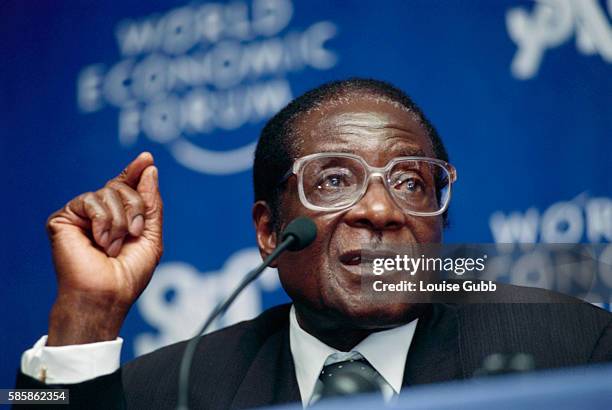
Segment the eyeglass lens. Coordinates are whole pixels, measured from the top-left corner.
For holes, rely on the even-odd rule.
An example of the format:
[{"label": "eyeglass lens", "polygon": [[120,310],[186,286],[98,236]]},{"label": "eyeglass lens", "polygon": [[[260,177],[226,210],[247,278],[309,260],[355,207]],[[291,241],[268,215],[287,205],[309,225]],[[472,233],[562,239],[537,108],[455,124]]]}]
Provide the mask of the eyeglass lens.
[{"label": "eyeglass lens", "polygon": [[[302,172],[302,182],[304,194],[308,202],[313,205],[324,208],[335,209],[349,206],[358,200],[367,181],[367,170],[363,163],[354,157],[316,157],[304,164]],[[394,199],[399,206],[408,210],[420,212],[436,212],[444,207],[448,199],[449,183],[450,177],[446,168],[439,164],[423,160],[403,160],[394,164],[392,168],[386,173],[387,185]]]}]

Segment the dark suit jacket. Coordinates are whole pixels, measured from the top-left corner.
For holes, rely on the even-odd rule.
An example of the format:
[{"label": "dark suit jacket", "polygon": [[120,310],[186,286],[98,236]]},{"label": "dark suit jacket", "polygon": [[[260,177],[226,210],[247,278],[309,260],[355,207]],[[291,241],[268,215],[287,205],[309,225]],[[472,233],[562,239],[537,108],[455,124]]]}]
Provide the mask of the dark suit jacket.
[{"label": "dark suit jacket", "polygon": [[[582,365],[612,360],[612,313],[568,297],[536,289],[505,286],[506,297],[518,302],[505,304],[433,304],[420,319],[408,354],[403,385],[417,385],[472,377],[488,354],[524,352],[533,355],[537,369]],[[240,409],[301,400],[289,344],[289,305],[281,305],[268,310],[256,318],[207,335],[200,342],[193,362],[190,383],[190,406],[195,409]],[[87,409],[172,409],[176,406],[178,368],[186,342],[181,342],[140,357],[128,363],[115,373],[69,387],[71,403]],[[20,373],[16,388],[50,388]]]}]

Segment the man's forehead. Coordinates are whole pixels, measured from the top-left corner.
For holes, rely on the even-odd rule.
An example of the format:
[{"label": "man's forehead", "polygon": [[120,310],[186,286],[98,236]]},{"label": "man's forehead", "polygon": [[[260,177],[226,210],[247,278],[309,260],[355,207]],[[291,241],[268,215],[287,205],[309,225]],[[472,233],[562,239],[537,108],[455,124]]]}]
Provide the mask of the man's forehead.
[{"label": "man's forehead", "polygon": [[359,111],[343,111],[322,117],[310,130],[311,135],[313,134],[326,133],[331,136],[336,137],[343,137],[347,139],[354,135],[359,137],[366,136],[379,137],[379,136],[391,138],[405,136],[423,134],[422,129],[417,120],[405,115],[398,116],[396,113],[391,113],[383,111],[371,111],[367,112]]},{"label": "man's forehead", "polygon": [[354,152],[366,150],[386,150],[391,152],[395,155],[407,155],[430,156],[434,154],[431,141],[416,114],[387,103],[368,103],[368,101],[358,101],[339,105],[335,105],[309,113],[299,124],[299,134],[301,155],[317,152]]},{"label": "man's forehead", "polygon": [[389,113],[381,111],[371,111],[367,112],[361,111],[342,111],[330,114],[322,117],[318,124],[318,128],[331,129],[335,129],[339,132],[344,133],[351,133],[352,130],[359,132],[370,130],[380,130],[388,128],[398,128],[399,130],[410,129],[410,124],[407,124]]}]

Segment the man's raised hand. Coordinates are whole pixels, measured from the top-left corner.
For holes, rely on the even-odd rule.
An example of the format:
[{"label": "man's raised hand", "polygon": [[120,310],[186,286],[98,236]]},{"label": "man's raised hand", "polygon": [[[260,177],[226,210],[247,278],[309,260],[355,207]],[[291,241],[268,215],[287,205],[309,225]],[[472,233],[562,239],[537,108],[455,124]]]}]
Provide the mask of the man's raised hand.
[{"label": "man's raised hand", "polygon": [[79,195],[49,217],[47,226],[58,283],[58,294],[50,315],[47,345],[52,346],[87,343],[115,339],[130,307],[146,287],[162,254],[162,203],[158,186],[158,172],[151,154],[145,152],[141,154],[116,177],[107,182],[100,190]]}]

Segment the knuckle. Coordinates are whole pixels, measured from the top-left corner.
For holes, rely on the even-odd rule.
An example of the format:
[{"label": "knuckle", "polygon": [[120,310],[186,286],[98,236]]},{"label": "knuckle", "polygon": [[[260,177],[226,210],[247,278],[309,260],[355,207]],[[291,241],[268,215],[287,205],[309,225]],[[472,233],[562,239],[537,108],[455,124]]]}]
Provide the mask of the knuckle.
[{"label": "knuckle", "polygon": [[93,192],[85,192],[77,197],[77,200],[80,200],[84,202],[85,203],[91,203],[96,200],[95,195]]},{"label": "knuckle", "polygon": [[155,199],[149,208],[147,212],[149,214],[152,216],[157,215],[162,215],[163,213],[163,204],[161,200],[161,198],[155,198]]},{"label": "knuckle", "polygon": [[109,187],[106,187],[106,186],[102,188],[96,193],[104,200],[105,200],[114,196],[114,193],[115,191]]},{"label": "knuckle", "polygon": [[91,217],[90,217],[92,221],[93,221],[107,225],[109,221],[109,217],[104,213],[100,212],[95,211],[97,212],[92,213]]},{"label": "knuckle", "polygon": [[136,197],[132,199],[134,200],[129,200],[126,204],[132,208],[132,210],[142,213],[145,209],[144,200],[139,196]]},{"label": "knuckle", "polygon": [[55,227],[56,218],[59,212],[60,211],[55,211],[57,212],[52,213],[47,219],[45,223],[45,227],[47,231],[47,232],[51,233],[54,231]]},{"label": "knuckle", "polygon": [[127,222],[126,224],[125,220],[121,220],[123,221],[116,222],[113,226],[115,229],[116,230],[120,232],[126,232],[128,229]]},{"label": "knuckle", "polygon": [[116,217],[112,219],[112,227],[115,231],[124,232],[122,231],[127,231],[127,220],[125,216],[126,215],[117,215]]},{"label": "knuckle", "polygon": [[109,180],[105,186],[107,188],[118,190],[123,188],[127,185],[117,180]]},{"label": "knuckle", "polygon": [[143,202],[142,203],[142,199],[139,194],[135,194],[133,195],[125,195],[123,196],[124,204],[127,206],[136,207],[140,206]]}]

